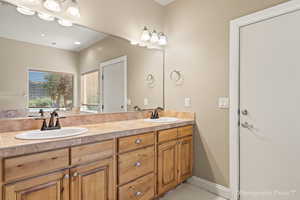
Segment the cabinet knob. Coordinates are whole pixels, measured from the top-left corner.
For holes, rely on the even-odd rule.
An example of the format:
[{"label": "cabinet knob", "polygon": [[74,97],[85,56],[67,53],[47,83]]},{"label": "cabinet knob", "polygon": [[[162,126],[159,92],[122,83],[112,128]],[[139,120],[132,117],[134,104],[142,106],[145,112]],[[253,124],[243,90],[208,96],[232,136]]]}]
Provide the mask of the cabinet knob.
[{"label": "cabinet knob", "polygon": [[141,139],[136,139],[135,144],[139,144],[143,141]]},{"label": "cabinet knob", "polygon": [[66,174],[64,177],[64,179],[69,179],[69,174]]},{"label": "cabinet knob", "polygon": [[134,196],[135,195],[137,197],[142,195],[144,193],[140,192],[135,192]]},{"label": "cabinet knob", "polygon": [[140,167],[141,166],[141,162],[137,162],[133,165],[136,167]]},{"label": "cabinet knob", "polygon": [[78,172],[74,172],[73,175],[73,177],[76,177],[80,174]]}]

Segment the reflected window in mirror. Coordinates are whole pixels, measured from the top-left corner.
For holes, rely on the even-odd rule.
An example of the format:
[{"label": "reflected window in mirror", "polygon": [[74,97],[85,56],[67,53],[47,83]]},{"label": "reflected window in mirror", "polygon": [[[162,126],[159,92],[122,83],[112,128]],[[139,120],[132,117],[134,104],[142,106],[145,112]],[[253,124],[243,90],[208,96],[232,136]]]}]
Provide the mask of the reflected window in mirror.
[{"label": "reflected window in mirror", "polygon": [[29,102],[28,104],[30,112],[38,112],[39,109],[43,109],[47,111],[52,109],[57,108],[61,110],[71,110],[73,106],[73,75],[68,73],[52,72],[29,70]]},{"label": "reflected window in mirror", "polygon": [[99,111],[100,100],[99,95],[99,71],[97,70],[98,71],[94,71],[82,74],[81,77],[81,111],[86,112],[95,112],[95,113]]}]

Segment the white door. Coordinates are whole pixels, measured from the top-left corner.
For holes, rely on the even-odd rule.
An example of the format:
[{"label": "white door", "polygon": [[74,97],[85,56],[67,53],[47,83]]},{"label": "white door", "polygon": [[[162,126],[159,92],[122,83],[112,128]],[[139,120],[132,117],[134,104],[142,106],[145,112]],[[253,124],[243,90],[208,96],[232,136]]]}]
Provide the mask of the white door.
[{"label": "white door", "polygon": [[127,69],[126,65],[127,65],[126,57],[120,57],[122,58],[115,59],[101,64],[102,80],[102,93],[101,91],[102,97],[102,112],[110,113],[113,112],[127,112],[127,102],[126,104],[127,98]]},{"label": "white door", "polygon": [[240,106],[241,112],[240,119],[241,123],[240,132],[240,182],[241,200],[300,200],[300,83],[300,11],[297,11],[243,27],[241,28],[240,53]]}]

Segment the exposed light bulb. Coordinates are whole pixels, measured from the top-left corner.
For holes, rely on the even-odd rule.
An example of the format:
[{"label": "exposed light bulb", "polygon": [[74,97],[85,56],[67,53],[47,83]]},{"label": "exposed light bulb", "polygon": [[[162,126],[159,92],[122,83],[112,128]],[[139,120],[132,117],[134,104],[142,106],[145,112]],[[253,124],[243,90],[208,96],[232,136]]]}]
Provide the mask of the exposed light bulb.
[{"label": "exposed light bulb", "polygon": [[31,16],[35,14],[35,11],[32,10],[28,8],[21,6],[20,6],[16,8],[18,12],[22,14]]},{"label": "exposed light bulb", "polygon": [[48,21],[53,21],[56,19],[54,17],[46,13],[38,13],[38,17],[43,20]]},{"label": "exposed light bulb", "polygon": [[80,18],[80,14],[79,7],[78,6],[74,7],[76,6],[70,6],[67,10],[68,14],[75,17]]},{"label": "exposed light bulb", "polygon": [[59,19],[58,22],[60,25],[67,27],[70,27],[74,24],[72,22],[64,19]]},{"label": "exposed light bulb", "polygon": [[67,9],[67,13],[72,16],[75,17],[80,18],[80,13],[79,6],[77,0],[71,0],[71,2],[68,8]]},{"label": "exposed light bulb", "polygon": [[141,41],[149,41],[151,37],[151,35],[147,27],[144,27],[141,37]]},{"label": "exposed light bulb", "polygon": [[45,8],[51,11],[56,12],[61,12],[62,10],[61,5],[59,0],[45,0],[43,5],[44,5]]},{"label": "exposed light bulb", "polygon": [[157,43],[159,41],[159,37],[157,32],[154,30],[151,35],[151,37],[150,42],[153,43]]},{"label": "exposed light bulb", "polygon": [[162,46],[163,46],[167,45],[167,38],[165,34],[164,33],[160,33],[158,44]]}]

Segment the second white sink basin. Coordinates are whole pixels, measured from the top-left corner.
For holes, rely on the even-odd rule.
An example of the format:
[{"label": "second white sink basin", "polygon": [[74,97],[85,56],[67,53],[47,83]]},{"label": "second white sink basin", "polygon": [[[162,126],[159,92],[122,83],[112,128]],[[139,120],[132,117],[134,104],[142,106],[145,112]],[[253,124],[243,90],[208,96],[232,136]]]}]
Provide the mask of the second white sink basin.
[{"label": "second white sink basin", "polygon": [[58,138],[69,137],[73,136],[80,135],[88,131],[89,130],[85,128],[73,127],[67,127],[65,128],[64,128],[56,130],[42,131],[38,130],[34,131],[30,131],[16,135],[17,140],[18,139],[29,140],[36,140],[53,139]]},{"label": "second white sink basin", "polygon": [[179,120],[178,118],[166,117],[162,117],[158,119],[144,119],[145,122],[162,123],[169,123],[179,121]]}]

